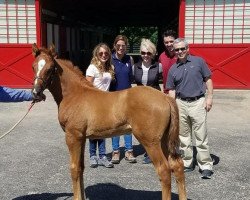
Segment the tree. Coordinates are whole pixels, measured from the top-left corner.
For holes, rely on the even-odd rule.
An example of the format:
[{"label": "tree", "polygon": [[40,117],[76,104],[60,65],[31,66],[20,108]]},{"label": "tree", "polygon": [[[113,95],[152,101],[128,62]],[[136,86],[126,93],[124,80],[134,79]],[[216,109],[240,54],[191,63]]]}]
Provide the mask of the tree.
[{"label": "tree", "polygon": [[150,39],[154,44],[157,44],[157,39],[158,41],[157,35],[158,37],[158,31],[157,27],[120,27],[120,33],[124,35],[128,38],[129,42],[129,52],[133,52],[135,45],[140,45],[141,39],[144,38]]}]

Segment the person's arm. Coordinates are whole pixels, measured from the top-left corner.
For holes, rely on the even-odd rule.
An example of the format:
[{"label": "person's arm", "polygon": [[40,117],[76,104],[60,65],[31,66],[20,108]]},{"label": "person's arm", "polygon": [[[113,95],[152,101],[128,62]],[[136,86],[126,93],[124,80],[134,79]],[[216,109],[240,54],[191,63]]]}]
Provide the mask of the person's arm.
[{"label": "person's arm", "polygon": [[132,56],[130,56],[131,67],[132,66],[134,65],[134,61]]},{"label": "person's arm", "polygon": [[[162,80],[163,78],[163,71],[162,64],[161,63],[157,63],[159,64],[159,80]],[[165,87],[163,83],[164,88],[163,86],[163,91]]]},{"label": "person's arm", "polygon": [[161,56],[159,56],[158,61],[159,63],[163,63],[161,61]]},{"label": "person's arm", "polygon": [[98,69],[92,64],[90,64],[87,69],[86,72],[86,78],[89,82],[93,83],[97,73],[98,73]]},{"label": "person's arm", "polygon": [[134,61],[131,55],[130,58],[130,62],[131,66],[129,70],[129,75],[128,73],[130,84],[134,83],[133,82],[133,72],[132,68],[134,65]]},{"label": "person's arm", "polygon": [[172,69],[171,67],[168,73],[166,82],[165,87],[166,91],[165,95],[166,94],[175,99],[176,99],[176,87],[174,81],[174,77],[173,77],[171,69]]},{"label": "person's arm", "polygon": [[14,89],[6,87],[0,87],[0,102],[17,102],[28,101],[32,101],[33,99],[33,97],[31,91],[22,90]]},{"label": "person's arm", "polygon": [[206,100],[205,104],[206,102],[205,108],[207,111],[208,112],[211,110],[213,102],[213,83],[210,77],[209,77],[205,79],[205,81],[207,89],[207,95]]},{"label": "person's arm", "polygon": [[93,83],[94,81],[94,77],[88,76],[86,76],[86,78],[89,82]]},{"label": "person's arm", "polygon": [[135,80],[135,65],[133,65],[132,68],[132,77],[131,82],[133,83]]},{"label": "person's arm", "polygon": [[169,90],[168,96],[169,95],[171,97],[175,99],[176,98],[176,94],[175,90]]}]

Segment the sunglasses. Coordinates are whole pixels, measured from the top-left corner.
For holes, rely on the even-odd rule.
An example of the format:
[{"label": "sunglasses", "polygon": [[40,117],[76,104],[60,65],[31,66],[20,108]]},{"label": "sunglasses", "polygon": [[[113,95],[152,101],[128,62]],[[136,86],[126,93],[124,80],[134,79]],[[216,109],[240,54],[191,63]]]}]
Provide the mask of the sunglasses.
[{"label": "sunglasses", "polygon": [[141,51],[141,55],[146,55],[151,56],[153,54],[151,52],[147,52]]},{"label": "sunglasses", "polygon": [[108,55],[109,57],[109,53],[107,52],[99,52],[98,54],[101,58],[103,55],[107,57]]},{"label": "sunglasses", "polygon": [[117,44],[115,45],[117,49],[124,48],[127,46],[125,45]]},{"label": "sunglasses", "polygon": [[181,51],[185,51],[186,49],[186,47],[181,47],[183,48],[178,48],[175,49],[174,48],[175,52],[179,52],[181,49]]}]

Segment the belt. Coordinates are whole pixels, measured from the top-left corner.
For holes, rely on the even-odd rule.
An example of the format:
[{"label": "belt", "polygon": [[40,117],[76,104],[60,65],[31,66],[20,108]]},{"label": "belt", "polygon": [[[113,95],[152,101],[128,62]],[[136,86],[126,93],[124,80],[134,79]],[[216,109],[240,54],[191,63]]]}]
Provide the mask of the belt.
[{"label": "belt", "polygon": [[203,93],[202,95],[201,95],[194,97],[187,97],[183,98],[181,97],[177,97],[177,98],[182,100],[185,101],[190,102],[195,101],[205,96]]}]

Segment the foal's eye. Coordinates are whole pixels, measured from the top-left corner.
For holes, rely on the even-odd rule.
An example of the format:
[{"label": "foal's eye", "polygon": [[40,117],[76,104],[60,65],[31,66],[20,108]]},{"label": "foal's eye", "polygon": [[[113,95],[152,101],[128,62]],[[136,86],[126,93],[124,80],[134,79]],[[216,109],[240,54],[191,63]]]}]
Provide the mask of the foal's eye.
[{"label": "foal's eye", "polygon": [[50,68],[47,70],[47,74],[48,74],[52,73],[53,69],[54,68]]}]

